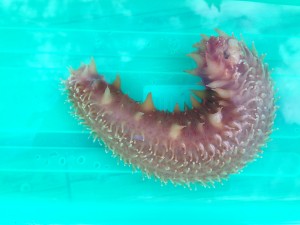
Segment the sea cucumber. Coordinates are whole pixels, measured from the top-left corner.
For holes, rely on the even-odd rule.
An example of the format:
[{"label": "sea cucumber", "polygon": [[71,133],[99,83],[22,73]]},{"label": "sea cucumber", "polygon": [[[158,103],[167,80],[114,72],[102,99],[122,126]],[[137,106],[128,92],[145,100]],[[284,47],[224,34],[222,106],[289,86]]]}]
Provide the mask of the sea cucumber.
[{"label": "sea cucumber", "polygon": [[126,163],[140,169],[144,174],[158,178],[163,182],[170,181],[175,184],[189,185],[191,183],[199,183],[204,185],[213,184],[217,181],[221,182],[231,174],[239,171],[249,162],[259,156],[271,132],[276,110],[274,96],[273,85],[267,65],[263,61],[263,56],[258,56],[254,46],[250,51],[244,42],[217,29],[218,36],[210,36],[202,35],[202,41],[193,45],[197,50],[189,55],[197,64],[196,69],[185,71],[201,78],[205,91],[193,90],[191,96],[192,108],[181,111],[177,103],[173,112],[157,110],[153,102],[151,92],[143,103],[136,102],[122,92],[120,76],[118,75],[112,84],[107,83],[102,75],[98,74],[94,59],[87,65],[83,65],[77,70],[70,69],[71,76],[64,82],[68,93],[69,101],[73,104],[76,114],[98,139],[102,140],[109,149]]}]

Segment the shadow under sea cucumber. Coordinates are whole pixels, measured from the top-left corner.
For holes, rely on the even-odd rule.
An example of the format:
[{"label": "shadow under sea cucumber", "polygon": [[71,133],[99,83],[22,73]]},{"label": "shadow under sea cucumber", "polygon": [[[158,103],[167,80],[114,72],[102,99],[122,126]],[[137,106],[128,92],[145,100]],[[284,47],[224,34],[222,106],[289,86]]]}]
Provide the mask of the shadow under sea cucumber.
[{"label": "shadow under sea cucumber", "polygon": [[68,91],[69,99],[73,104],[76,113],[99,139],[102,139],[107,146],[126,163],[138,168],[149,176],[153,175],[164,182],[170,181],[176,184],[200,183],[204,185],[211,184],[237,172],[257,156],[271,133],[275,115],[275,104],[273,86],[267,65],[263,63],[263,57],[259,57],[255,49],[249,50],[244,42],[217,30],[219,36],[210,36],[202,35],[202,40],[194,45],[196,51],[188,55],[198,64],[195,69],[185,72],[202,78],[205,91],[193,91],[191,96],[192,108],[180,111],[177,103],[173,112],[160,111],[156,109],[153,102],[151,92],[143,103],[138,103],[128,96],[123,94],[120,88],[121,82],[119,75],[111,85],[107,83],[102,75],[98,74],[94,60],[88,65],[83,65],[77,70],[70,69],[71,76],[64,82]]}]

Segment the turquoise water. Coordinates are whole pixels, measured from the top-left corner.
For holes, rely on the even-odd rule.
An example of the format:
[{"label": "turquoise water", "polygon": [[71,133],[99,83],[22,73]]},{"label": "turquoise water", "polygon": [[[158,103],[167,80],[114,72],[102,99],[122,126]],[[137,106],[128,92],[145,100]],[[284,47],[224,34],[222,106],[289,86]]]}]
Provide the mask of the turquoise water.
[{"label": "turquoise water", "polygon": [[[121,0],[41,1],[1,0],[0,5],[0,152],[0,224],[288,224],[300,224],[300,106],[298,102],[300,94],[300,2],[291,0],[239,1],[170,0],[166,1]],[[274,69],[272,76],[278,89],[279,105],[275,126],[279,130],[272,134],[272,140],[264,150],[263,157],[245,168],[242,173],[231,176],[229,180],[213,188],[197,187],[196,191],[170,185],[163,186],[153,179],[143,179],[140,172],[132,173],[131,169],[120,164],[89,138],[89,132],[83,129],[69,113],[69,105],[65,103],[66,96],[60,92],[60,79],[66,79],[68,75],[67,66],[79,67],[81,62],[87,63],[92,55],[95,59],[100,73],[105,74],[107,81],[113,81],[116,73],[120,73],[122,81],[122,90],[137,100],[143,100],[149,91],[153,91],[154,103],[161,109],[172,109],[177,101],[182,105],[189,99],[189,92],[199,80],[184,73],[183,70],[193,68],[195,64],[185,55],[193,50],[191,46],[200,39],[199,33],[211,35],[216,27],[238,36],[242,33],[244,40],[250,45],[253,40],[259,53],[267,53],[266,62]]]}]

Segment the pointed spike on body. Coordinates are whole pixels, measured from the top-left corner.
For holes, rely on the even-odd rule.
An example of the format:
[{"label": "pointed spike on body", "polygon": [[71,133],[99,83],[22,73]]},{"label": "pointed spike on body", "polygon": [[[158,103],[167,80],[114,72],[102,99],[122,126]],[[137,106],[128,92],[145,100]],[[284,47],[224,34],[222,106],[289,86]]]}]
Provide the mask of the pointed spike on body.
[{"label": "pointed spike on body", "polygon": [[71,75],[74,75],[75,74],[75,70],[70,66],[69,65],[68,69]]},{"label": "pointed spike on body", "polygon": [[184,103],[184,110],[187,111],[190,109],[187,103]]},{"label": "pointed spike on body", "polygon": [[135,121],[140,121],[142,118],[144,114],[143,112],[137,112],[134,116]]},{"label": "pointed spike on body", "polygon": [[214,81],[206,85],[207,87],[214,88],[219,88],[224,86],[229,83],[228,82],[227,80],[217,80],[215,81]]},{"label": "pointed spike on body", "polygon": [[192,47],[197,48],[203,47],[202,46],[201,42],[198,42],[194,44],[193,43]]},{"label": "pointed spike on body", "polygon": [[194,53],[187,54],[187,56],[191,58],[196,62],[198,66],[202,66],[203,62],[202,58],[198,53],[194,52]]},{"label": "pointed spike on body", "polygon": [[174,108],[174,111],[175,113],[179,113],[180,112],[180,108],[178,103],[177,102]]},{"label": "pointed spike on body", "polygon": [[234,91],[226,89],[218,88],[213,88],[215,89],[211,89],[213,90],[222,98],[227,99],[232,98],[236,93]]},{"label": "pointed spike on body", "polygon": [[212,114],[208,114],[208,120],[212,126],[213,126],[220,129],[223,127],[222,118],[222,111],[221,113],[222,108],[219,108],[219,109],[216,113]]},{"label": "pointed spike on body", "polygon": [[169,137],[174,140],[178,138],[178,137],[181,133],[181,130],[187,126],[184,126],[176,124],[172,124],[172,125],[169,132]]},{"label": "pointed spike on body", "polygon": [[114,82],[112,84],[116,89],[120,89],[121,87],[121,81],[120,76],[118,73]]},{"label": "pointed spike on body", "polygon": [[92,74],[97,74],[96,64],[94,59],[95,58],[91,57],[90,64],[88,66],[89,72]]},{"label": "pointed spike on body", "polygon": [[265,58],[267,54],[265,53],[266,54],[262,54],[260,57],[260,58],[262,62]]},{"label": "pointed spike on body", "polygon": [[202,80],[196,83],[197,84],[203,86],[204,86],[204,84]]},{"label": "pointed spike on body", "polygon": [[219,101],[220,106],[228,106],[231,104],[229,102],[222,100]]},{"label": "pointed spike on body", "polygon": [[192,69],[190,70],[185,70],[183,71],[194,76],[197,76],[197,69]]},{"label": "pointed spike on body", "polygon": [[144,112],[148,112],[155,111],[156,109],[154,105],[152,97],[152,93],[151,92],[149,93],[148,94],[145,101],[143,101],[145,102],[141,104],[141,107]]},{"label": "pointed spike on body", "polygon": [[253,40],[252,45],[252,49],[251,49],[253,54],[256,56],[258,55],[254,42]]},{"label": "pointed spike on body", "polygon": [[201,107],[201,103],[195,98],[191,95],[190,97],[193,109],[194,108],[200,108]]},{"label": "pointed spike on body", "polygon": [[202,99],[205,98],[205,92],[206,94],[205,90],[191,90],[193,94],[194,94],[198,97]]},{"label": "pointed spike on body", "polygon": [[82,76],[86,77],[87,75],[88,77],[89,71],[89,66],[87,65],[85,65],[82,73]]},{"label": "pointed spike on body", "polygon": [[201,36],[203,40],[208,41],[209,40],[209,36],[208,36],[205,34],[200,34],[200,36]]},{"label": "pointed spike on body", "polygon": [[101,102],[102,105],[106,105],[111,103],[113,98],[110,91],[109,87],[107,86],[102,97]]},{"label": "pointed spike on body", "polygon": [[217,28],[215,28],[215,32],[220,36],[228,38],[230,36],[227,34],[223,31]]},{"label": "pointed spike on body", "polygon": [[240,35],[240,43],[241,41],[244,45],[245,43],[242,33]]}]

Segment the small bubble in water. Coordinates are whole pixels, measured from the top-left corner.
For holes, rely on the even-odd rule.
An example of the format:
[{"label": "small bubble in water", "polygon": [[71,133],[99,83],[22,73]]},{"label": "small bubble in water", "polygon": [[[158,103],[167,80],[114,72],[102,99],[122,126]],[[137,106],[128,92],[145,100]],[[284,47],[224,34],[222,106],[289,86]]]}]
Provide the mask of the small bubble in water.
[{"label": "small bubble in water", "polygon": [[20,190],[22,192],[27,192],[31,191],[31,185],[28,183],[23,183],[22,185],[21,183]]},{"label": "small bubble in water", "polygon": [[59,161],[60,163],[60,164],[64,165],[66,162],[66,160],[63,156],[62,159],[61,157]]},{"label": "small bubble in water", "polygon": [[41,158],[41,156],[40,155],[36,155],[36,160],[40,160]]},{"label": "small bubble in water", "polygon": [[52,152],[51,154],[50,152],[50,157],[54,157],[58,156],[58,153],[56,152]]},{"label": "small bubble in water", "polygon": [[81,157],[78,157],[77,161],[79,164],[83,164],[85,162],[85,158],[83,156],[79,156]]},{"label": "small bubble in water", "polygon": [[100,167],[100,163],[99,162],[95,162],[94,167],[97,169],[101,168]]}]

